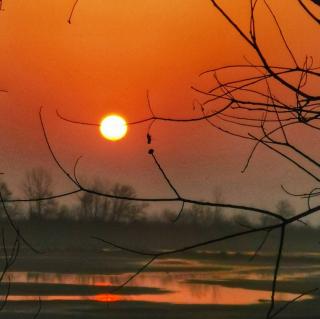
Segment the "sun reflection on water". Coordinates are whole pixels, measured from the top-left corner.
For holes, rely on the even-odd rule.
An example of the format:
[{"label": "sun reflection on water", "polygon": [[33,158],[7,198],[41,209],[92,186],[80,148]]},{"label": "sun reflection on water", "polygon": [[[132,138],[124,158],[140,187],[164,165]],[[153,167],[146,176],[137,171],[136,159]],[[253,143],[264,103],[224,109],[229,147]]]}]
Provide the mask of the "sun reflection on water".
[{"label": "sun reflection on water", "polygon": [[[270,291],[228,287],[223,285],[223,280],[230,280],[230,271],[222,271],[218,272],[147,272],[141,274],[116,294],[111,294],[113,288],[121,284],[132,274],[104,275],[72,274],[38,273],[20,272],[9,273],[13,283],[26,283],[29,285],[44,285],[53,284],[52,290],[53,294],[40,296],[42,300],[53,301],[51,300],[76,301],[92,301],[105,303],[123,301],[143,301],[161,303],[188,304],[242,305],[257,304],[264,300],[270,300]],[[87,291],[90,292],[90,287],[94,287],[95,291],[91,294],[86,294],[86,288],[83,291],[83,295],[77,295],[79,289],[74,286],[74,293],[63,294],[64,288],[70,287],[70,285],[88,287]],[[280,301],[289,301],[296,297],[296,294],[283,292],[276,293],[276,299]],[[24,296],[18,295],[9,295],[9,300],[38,300],[39,296]],[[54,284],[60,285],[60,291],[61,295],[54,294]],[[300,300],[310,299],[312,296],[305,296]],[[246,267],[241,267],[237,269],[242,271]],[[237,277],[245,278],[245,272],[241,276]],[[210,280],[215,280],[214,284],[210,284]],[[229,272],[229,278],[225,275]]]}]

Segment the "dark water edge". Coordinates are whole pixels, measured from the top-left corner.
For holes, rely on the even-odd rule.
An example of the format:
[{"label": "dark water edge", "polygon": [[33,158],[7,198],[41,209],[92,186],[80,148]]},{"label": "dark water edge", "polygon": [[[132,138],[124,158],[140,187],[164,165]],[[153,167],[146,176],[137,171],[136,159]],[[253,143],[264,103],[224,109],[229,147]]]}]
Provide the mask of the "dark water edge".
[{"label": "dark water edge", "polygon": [[[107,245],[93,237],[98,237],[131,248],[141,250],[175,249],[246,230],[243,226],[227,221],[207,225],[187,224],[180,221],[176,223],[166,223],[147,221],[127,224],[121,223],[110,223],[87,221],[45,220],[27,220],[25,221],[17,221],[17,226],[25,238],[37,249],[43,252],[58,251],[87,251],[94,252],[99,250]],[[287,228],[284,250],[290,252],[319,252],[319,236],[320,228],[306,227],[295,224]],[[240,252],[256,250],[266,234],[262,232],[224,241],[211,245],[204,246],[200,249]],[[278,248],[279,232],[274,230],[269,236],[263,248],[263,252],[273,252]],[[15,235],[10,225],[3,225],[9,242],[13,240]]]},{"label": "dark water edge", "polygon": [[[38,319],[51,319],[55,318],[60,319],[73,318],[77,319],[84,318],[95,319],[102,318],[125,319],[209,319],[264,319],[267,309],[267,304],[244,306],[185,305],[160,304],[141,302],[116,302],[108,305],[94,302],[65,302],[53,301],[51,302],[42,302],[42,309]],[[290,319],[319,319],[320,313],[319,305],[320,299],[292,304],[286,311],[281,313],[277,318]],[[9,302],[6,308],[1,314],[5,319],[13,319],[32,318],[39,308],[37,302]]]},{"label": "dark water edge", "polygon": [[[144,225],[113,225],[65,223],[26,223],[18,225],[23,229],[23,233],[34,245],[42,250],[43,254],[34,254],[24,247],[11,271],[65,274],[99,274],[103,275],[124,274],[137,271],[142,264],[146,262],[146,258],[118,250],[92,239],[91,235],[98,235],[133,248],[144,249],[152,248],[159,249],[175,248],[198,241],[218,236],[218,232],[197,227],[188,227],[149,225],[146,229]],[[271,286],[270,276],[272,276],[277,244],[278,235],[276,232],[259,256],[251,262],[250,258],[260,241],[260,235],[247,237],[240,241],[230,241],[220,245],[214,245],[172,256],[173,260],[160,259],[148,268],[146,272],[159,272],[176,274],[186,271],[194,274],[208,272],[215,275],[211,280],[194,280],[189,282],[190,286],[198,284],[209,286],[218,284],[227,287],[269,291]],[[118,301],[110,303],[86,300],[76,301],[49,301],[43,300],[39,318],[76,318],[154,319],[265,319],[268,303],[262,300],[260,304],[246,305],[207,305],[175,304],[138,301]],[[318,239],[318,230],[308,230],[308,237],[305,229],[300,228],[292,231],[292,237],[288,236],[288,240],[280,269],[280,275],[297,272],[303,276],[290,281],[279,279],[279,291],[290,292],[298,294],[320,286],[320,254],[316,246]],[[58,290],[65,295],[68,290],[70,295],[82,292],[100,293],[101,287],[60,286],[55,284],[38,285],[13,283],[11,288],[19,295],[45,295],[56,294]],[[320,305],[319,294],[315,294],[313,300],[300,301],[291,305],[276,318],[311,319],[320,318]],[[38,301],[10,301],[0,314],[4,319],[32,318],[39,308]],[[221,273],[232,273],[236,267],[240,278],[230,280],[221,277]],[[241,277],[256,273],[270,279],[251,280]],[[144,291],[138,287],[126,287],[123,292],[133,290],[136,295]],[[149,294],[162,294],[162,291],[145,286]],[[227,233],[236,231],[235,227],[226,229]],[[276,307],[280,307],[285,304],[279,301]],[[300,246],[293,245],[301,239]],[[170,283],[166,289],[170,290]]]},{"label": "dark water edge", "polygon": [[[113,248],[113,250],[87,251],[51,251],[40,254],[36,254],[25,251],[21,252],[11,270],[16,271],[43,272],[62,273],[95,274],[116,274],[136,271],[140,265],[146,262],[147,258],[118,250]],[[230,253],[226,251],[219,252],[209,251],[190,251],[183,253],[172,255],[173,261],[168,261],[168,259],[160,258],[144,271],[152,271],[177,272],[186,270],[196,272],[210,271],[217,272],[231,270],[235,266],[250,266],[261,267],[254,272],[269,274],[271,270],[260,266],[264,266],[273,267],[276,253],[262,253],[251,262],[250,258],[255,251]],[[281,264],[281,271],[302,271],[307,272],[316,268],[320,269],[320,253],[314,255],[310,255],[304,251],[300,253],[290,254],[284,253]],[[250,273],[250,269],[240,271]],[[0,260],[4,260],[4,256],[0,256]],[[188,265],[189,261],[193,262]]]}]

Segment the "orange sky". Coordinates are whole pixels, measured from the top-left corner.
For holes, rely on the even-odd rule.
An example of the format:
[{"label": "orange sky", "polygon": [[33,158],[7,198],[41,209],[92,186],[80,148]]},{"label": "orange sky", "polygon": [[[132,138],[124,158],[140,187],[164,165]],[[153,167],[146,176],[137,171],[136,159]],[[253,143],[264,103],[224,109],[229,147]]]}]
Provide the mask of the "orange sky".
[{"label": "orange sky", "polygon": [[[243,62],[244,55],[254,60],[254,56],[248,47],[213,8],[209,0],[123,0],[119,1],[93,0],[79,0],[71,26],[66,22],[74,0],[32,0],[26,1],[12,0],[3,2],[5,11],[0,12],[0,87],[10,92],[0,95],[1,111],[0,165],[7,179],[18,185],[24,170],[41,164],[54,172],[61,188],[68,189],[53,166],[41,134],[37,111],[40,106],[44,106],[44,114],[54,148],[67,167],[71,167],[76,157],[83,154],[82,175],[90,178],[98,174],[112,181],[118,180],[132,184],[143,194],[168,194],[168,190],[147,154],[148,147],[145,142],[146,126],[131,127],[126,139],[118,143],[109,143],[99,137],[98,130],[64,123],[55,117],[55,109],[72,118],[97,123],[105,113],[118,112],[131,121],[149,116],[146,100],[146,89],[150,90],[152,104],[155,114],[184,117],[194,115],[192,100],[201,97],[190,89],[191,85],[201,86],[204,82],[197,76],[200,72],[215,67],[232,63]],[[237,201],[253,202],[262,192],[258,177],[262,164],[277,176],[276,182],[273,175],[263,177],[268,194],[284,177],[291,183],[296,169],[283,170],[274,154],[267,155],[261,150],[251,170],[244,177],[240,172],[251,144],[224,135],[203,123],[183,125],[157,123],[153,129],[154,146],[161,161],[178,186],[188,194],[199,194],[198,198],[210,197],[213,188],[221,186],[230,198]],[[302,59],[305,54],[316,54],[320,48],[317,34],[313,24],[292,0],[270,1],[297,56]],[[286,61],[287,55],[283,49],[265,10],[260,9],[258,16],[259,35],[264,49],[271,61],[282,63]],[[244,27],[247,23],[247,0],[239,1],[221,1]],[[239,190],[239,185],[246,185]]]}]

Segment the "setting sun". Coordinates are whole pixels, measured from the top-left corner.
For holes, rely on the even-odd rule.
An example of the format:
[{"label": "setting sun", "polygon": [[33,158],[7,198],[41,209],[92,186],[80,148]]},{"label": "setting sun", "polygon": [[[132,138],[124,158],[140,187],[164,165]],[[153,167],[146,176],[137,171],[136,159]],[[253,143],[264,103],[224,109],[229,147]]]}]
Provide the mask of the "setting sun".
[{"label": "setting sun", "polygon": [[112,141],[116,141],[121,139],[126,135],[127,131],[127,124],[124,118],[118,115],[109,115],[102,119],[102,120],[100,124],[100,131],[103,136],[107,139]]}]

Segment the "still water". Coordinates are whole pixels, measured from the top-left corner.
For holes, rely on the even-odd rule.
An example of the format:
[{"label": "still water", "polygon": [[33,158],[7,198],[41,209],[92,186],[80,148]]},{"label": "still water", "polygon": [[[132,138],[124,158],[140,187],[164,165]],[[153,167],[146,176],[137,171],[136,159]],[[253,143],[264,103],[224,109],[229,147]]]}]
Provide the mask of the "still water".
[{"label": "still water", "polygon": [[[272,279],[272,271],[266,267],[258,267],[238,266],[225,270],[221,267],[211,271],[188,271],[188,265],[186,264],[185,270],[169,272],[164,271],[146,272],[140,274],[125,287],[112,294],[113,289],[126,281],[133,274],[127,273],[108,275],[84,274],[64,274],[40,272],[14,272],[8,273],[6,279],[20,288],[12,292],[9,296],[9,301],[38,300],[40,294],[42,300],[113,302],[120,301],[142,301],[159,303],[188,304],[241,305],[257,304],[270,299],[271,292],[267,289],[231,287],[224,283],[238,280],[247,280],[253,283]],[[288,281],[305,276],[304,271],[291,271],[281,275],[279,279],[283,281]],[[275,297],[279,301],[290,301],[299,295],[285,292],[278,292]],[[176,263],[181,266],[182,261],[176,260],[166,260],[169,265]],[[311,296],[306,295],[299,300],[311,299]],[[38,286],[40,292],[36,293]]]}]

